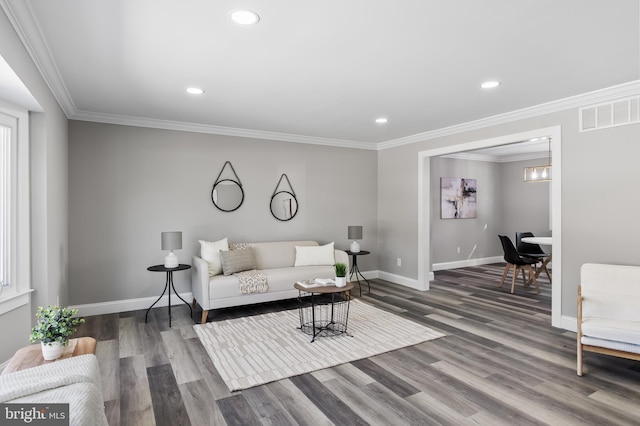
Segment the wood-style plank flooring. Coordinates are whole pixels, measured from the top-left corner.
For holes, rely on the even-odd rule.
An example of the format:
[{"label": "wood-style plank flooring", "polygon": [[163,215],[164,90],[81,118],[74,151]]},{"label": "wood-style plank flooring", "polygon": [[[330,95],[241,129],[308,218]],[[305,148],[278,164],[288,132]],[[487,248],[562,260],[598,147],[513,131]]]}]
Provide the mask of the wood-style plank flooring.
[{"label": "wood-style plank flooring", "polygon": [[[591,353],[585,355],[585,376],[576,376],[575,333],[552,328],[550,324],[550,284],[540,276],[541,295],[517,282],[515,295],[509,294],[510,284],[498,289],[504,264],[496,264],[438,272],[429,292],[416,291],[381,280],[371,280],[371,293],[363,293],[362,300],[447,334],[444,338],[331,368],[232,393],[228,391],[195,334],[186,306],[177,304],[172,308],[173,328],[168,328],[167,308],[153,308],[145,325],[145,310],[88,317],[77,334],[92,336],[98,340],[97,353],[101,369],[106,413],[111,425],[358,425],[362,424],[383,425],[470,425],[575,425],[640,424],[640,363]],[[209,321],[295,308],[295,302],[287,301],[256,306],[219,310],[209,314]],[[200,312],[194,312],[194,319],[200,318]]]}]

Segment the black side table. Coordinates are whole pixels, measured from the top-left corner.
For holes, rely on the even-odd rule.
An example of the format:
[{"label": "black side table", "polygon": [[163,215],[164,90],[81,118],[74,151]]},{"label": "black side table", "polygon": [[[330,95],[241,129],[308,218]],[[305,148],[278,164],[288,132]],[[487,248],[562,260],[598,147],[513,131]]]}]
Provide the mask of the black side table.
[{"label": "black side table", "polygon": [[351,272],[349,277],[349,281],[352,282],[351,279],[355,272],[357,281],[359,286],[360,296],[362,295],[362,289],[360,281],[358,275],[367,283],[368,287],[368,291],[370,292],[370,284],[368,280],[362,275],[358,267],[357,262],[357,255],[367,255],[371,252],[362,250],[358,252],[352,252],[348,250],[345,250],[347,254],[352,257],[352,263]]},{"label": "black side table", "polygon": [[157,300],[147,309],[145,317],[145,323],[147,323],[148,314],[151,309],[164,295],[168,288],[168,303],[169,325],[171,328],[171,289],[172,287],[176,296],[186,304],[190,311],[190,316],[193,317],[191,305],[181,298],[175,289],[173,282],[173,271],[179,271],[186,270],[191,268],[191,265],[185,264],[180,264],[176,267],[172,268],[167,268],[163,265],[157,265],[151,266],[147,268],[148,271],[157,272],[166,272],[166,280],[165,287],[163,292]]}]

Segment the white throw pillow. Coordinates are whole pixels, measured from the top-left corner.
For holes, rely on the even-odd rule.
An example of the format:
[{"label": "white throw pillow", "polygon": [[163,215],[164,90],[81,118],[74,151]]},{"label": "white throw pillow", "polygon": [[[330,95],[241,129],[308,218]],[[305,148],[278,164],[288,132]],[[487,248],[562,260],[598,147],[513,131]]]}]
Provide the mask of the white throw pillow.
[{"label": "white throw pillow", "polygon": [[214,276],[222,273],[222,267],[220,251],[229,251],[228,238],[223,239],[218,241],[212,242],[202,240],[198,240],[201,245],[201,252],[200,257],[208,263],[209,276]]},{"label": "white throw pillow", "polygon": [[296,251],[295,266],[305,266],[328,265],[335,265],[334,246],[334,242],[330,243],[322,246],[295,246]]}]

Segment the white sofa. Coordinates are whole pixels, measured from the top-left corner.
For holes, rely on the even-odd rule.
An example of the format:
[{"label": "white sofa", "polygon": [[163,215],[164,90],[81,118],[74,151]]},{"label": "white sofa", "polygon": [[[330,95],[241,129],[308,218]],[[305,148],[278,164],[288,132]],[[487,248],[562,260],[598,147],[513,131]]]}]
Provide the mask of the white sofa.
[{"label": "white sofa", "polygon": [[[240,294],[238,277],[231,275],[221,275],[209,276],[208,263],[199,256],[193,256],[191,276],[194,307],[196,302],[200,304],[203,310],[201,322],[205,324],[209,310],[244,305],[294,298],[298,296],[298,291],[292,286],[298,281],[319,278],[332,278],[336,276],[333,265],[309,266],[295,266],[296,254],[296,246],[318,246],[317,241],[283,241],[281,242],[269,242],[247,243],[253,250],[257,269],[265,273],[267,279],[268,291],[263,293]],[[348,255],[343,250],[334,250],[335,261],[349,265]]]},{"label": "white sofa", "polygon": [[[108,426],[107,419],[105,413],[101,385],[100,372],[96,355],[88,354],[59,360],[35,367],[0,375],[0,403],[44,404],[63,403],[69,403],[69,424],[81,426]],[[43,424],[35,420],[33,424]]]},{"label": "white sofa", "polygon": [[640,360],[640,266],[631,266],[586,263],[581,268],[581,283],[578,289],[577,350],[577,375],[582,377],[583,369],[583,351],[587,351],[636,360]]}]

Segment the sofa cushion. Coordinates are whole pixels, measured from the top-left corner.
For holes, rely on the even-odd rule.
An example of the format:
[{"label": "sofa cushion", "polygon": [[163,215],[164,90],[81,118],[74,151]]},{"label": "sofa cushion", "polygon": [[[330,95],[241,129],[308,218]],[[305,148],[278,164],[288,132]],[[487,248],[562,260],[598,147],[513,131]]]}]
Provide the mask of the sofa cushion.
[{"label": "sofa cushion", "polygon": [[318,243],[314,241],[282,241],[280,242],[270,242],[248,243],[253,248],[257,266],[257,269],[262,270],[275,268],[294,267],[296,253],[295,246],[318,246]]},{"label": "sofa cushion", "polygon": [[247,249],[238,250],[224,251],[220,252],[223,274],[226,275],[230,275],[239,272],[256,269],[256,264],[253,249],[251,248],[245,248]]},{"label": "sofa cushion", "polygon": [[201,245],[201,255],[200,257],[208,263],[209,276],[214,276],[222,273],[222,267],[220,251],[229,251],[228,239],[225,238],[218,241],[211,242],[202,240],[198,240]]},{"label": "sofa cushion", "polygon": [[589,337],[583,336],[581,340],[581,344],[587,345],[605,348],[615,350],[628,352],[640,354],[640,345],[629,343]]},{"label": "sofa cushion", "polygon": [[633,321],[618,320],[607,318],[589,318],[582,321],[582,333],[585,336],[613,341],[623,342],[640,345],[640,323]]},{"label": "sofa cushion", "polygon": [[302,246],[295,246],[296,254],[295,262],[294,266],[298,267],[301,266],[313,266],[326,265],[331,266],[335,264],[334,246],[334,242],[321,246],[314,247]]},{"label": "sofa cushion", "polygon": [[[293,291],[298,292],[293,287],[296,282],[302,280],[312,280],[316,278],[325,278],[332,277],[334,273],[332,266],[306,266],[297,268],[289,267],[260,270],[267,276],[267,283],[269,287],[268,293],[276,293],[286,291]],[[221,300],[238,296],[248,299],[249,295],[240,295],[239,283],[237,277],[232,275],[228,276],[218,275],[210,278],[209,284],[210,300]]]}]

